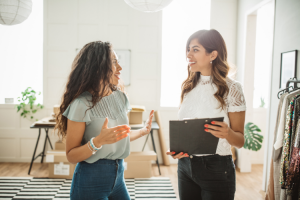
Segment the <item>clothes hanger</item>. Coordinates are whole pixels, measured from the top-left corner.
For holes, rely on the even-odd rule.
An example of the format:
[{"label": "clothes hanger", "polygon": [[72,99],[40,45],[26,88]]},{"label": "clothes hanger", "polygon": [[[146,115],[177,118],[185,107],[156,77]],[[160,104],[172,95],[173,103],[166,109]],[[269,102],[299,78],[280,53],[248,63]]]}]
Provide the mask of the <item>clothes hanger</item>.
[{"label": "clothes hanger", "polygon": [[[286,88],[279,91],[277,95],[278,99],[280,99],[281,95],[285,93],[286,92],[288,92],[289,93],[297,90],[300,89],[300,87],[297,86],[297,83],[300,83],[300,80],[296,80],[298,79],[295,77],[290,79],[289,79],[286,84]],[[292,86],[288,86],[291,84],[289,83],[294,83],[294,87]],[[289,89],[292,88],[292,90]]]}]

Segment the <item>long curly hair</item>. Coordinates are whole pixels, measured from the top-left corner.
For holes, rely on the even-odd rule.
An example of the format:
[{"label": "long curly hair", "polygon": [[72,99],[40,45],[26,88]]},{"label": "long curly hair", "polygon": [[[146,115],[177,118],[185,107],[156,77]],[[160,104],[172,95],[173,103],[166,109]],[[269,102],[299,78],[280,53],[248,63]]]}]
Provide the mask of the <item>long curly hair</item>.
[{"label": "long curly hair", "polygon": [[118,88],[110,83],[111,77],[113,73],[112,66],[112,45],[108,42],[95,41],[87,44],[82,48],[75,58],[72,64],[72,69],[68,79],[64,93],[62,97],[61,103],[58,115],[56,117],[56,122],[55,131],[57,130],[59,136],[65,137],[67,130],[67,118],[62,115],[65,111],[71,102],[77,98],[81,94],[86,91],[92,91],[92,106],[88,109],[92,109],[101,99],[105,94],[109,88],[114,91]]},{"label": "long curly hair", "polygon": [[[221,35],[218,31],[212,29],[210,30],[200,30],[191,35],[187,41],[186,46],[186,51],[187,53],[190,42],[194,39],[197,39],[199,43],[204,47],[207,53],[211,53],[215,51],[219,52],[216,58],[212,63],[212,69],[211,74],[212,82],[217,86],[217,91],[213,96],[219,101],[221,109],[225,109],[226,105],[224,98],[225,98],[229,91],[229,89],[226,82],[226,78],[228,74],[230,68],[227,62],[227,50],[225,42]],[[182,84],[181,91],[182,89],[181,96],[181,103],[182,103],[184,96],[194,88],[195,88],[198,82],[201,77],[201,72],[192,72],[189,70],[189,66],[187,66],[188,72],[188,76],[186,80]]]}]

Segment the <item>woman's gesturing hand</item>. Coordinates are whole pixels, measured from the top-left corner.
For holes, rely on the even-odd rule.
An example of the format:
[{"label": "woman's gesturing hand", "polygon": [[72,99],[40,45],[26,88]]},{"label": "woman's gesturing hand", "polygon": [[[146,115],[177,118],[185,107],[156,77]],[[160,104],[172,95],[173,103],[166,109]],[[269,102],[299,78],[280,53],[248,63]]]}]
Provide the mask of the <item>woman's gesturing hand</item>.
[{"label": "woman's gesturing hand", "polygon": [[141,135],[143,136],[149,134],[151,129],[153,116],[154,116],[154,111],[153,109],[150,113],[149,117],[146,122],[145,124],[145,128],[144,126],[140,131],[141,131]]},{"label": "woman's gesturing hand", "polygon": [[229,136],[230,130],[230,129],[227,123],[225,122],[212,121],[211,123],[214,125],[210,125],[206,124],[204,125],[205,129],[205,131],[210,133],[216,137],[219,138],[225,138],[225,139]]},{"label": "woman's gesturing hand", "polygon": [[168,155],[170,155],[174,158],[172,159],[180,159],[184,157],[188,157],[189,155],[186,153],[181,152],[176,155],[175,156],[175,152],[173,152],[167,151],[166,154]]},{"label": "woman's gesturing hand", "polygon": [[108,128],[108,118],[106,118],[101,130],[100,134],[94,139],[94,144],[98,147],[99,147],[105,144],[110,144],[115,143],[127,137],[129,132],[130,132],[130,127],[127,125],[122,125],[111,128]]}]

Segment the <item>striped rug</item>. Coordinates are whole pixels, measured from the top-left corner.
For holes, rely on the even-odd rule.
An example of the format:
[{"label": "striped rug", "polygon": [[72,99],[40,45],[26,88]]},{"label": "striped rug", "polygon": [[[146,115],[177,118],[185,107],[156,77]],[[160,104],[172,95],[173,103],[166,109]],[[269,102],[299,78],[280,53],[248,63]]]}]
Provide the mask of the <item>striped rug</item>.
[{"label": "striped rug", "polygon": [[[71,179],[53,179],[43,178],[21,177],[0,177],[0,200],[13,199],[48,199],[65,200],[70,199],[69,193],[70,193]],[[154,177],[145,179],[143,178],[129,179],[125,179],[127,188],[130,194],[131,199],[156,200],[175,200],[176,196],[172,186],[169,178],[165,177]]]}]

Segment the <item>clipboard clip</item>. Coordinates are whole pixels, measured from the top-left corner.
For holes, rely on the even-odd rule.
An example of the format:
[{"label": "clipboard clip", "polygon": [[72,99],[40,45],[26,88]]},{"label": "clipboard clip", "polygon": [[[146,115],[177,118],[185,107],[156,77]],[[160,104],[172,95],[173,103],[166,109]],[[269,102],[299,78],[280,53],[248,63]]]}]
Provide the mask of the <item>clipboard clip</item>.
[{"label": "clipboard clip", "polygon": [[[182,119],[186,122],[184,123],[187,123],[187,120],[192,119],[190,118],[184,118]],[[205,121],[206,122],[208,122],[207,118]],[[200,119],[198,118],[193,118],[194,119]],[[300,114],[300,111],[299,112]]]},{"label": "clipboard clip", "polygon": [[185,122],[186,123],[188,122],[186,121],[192,118],[184,118],[183,119]]}]

